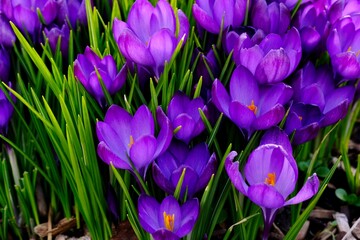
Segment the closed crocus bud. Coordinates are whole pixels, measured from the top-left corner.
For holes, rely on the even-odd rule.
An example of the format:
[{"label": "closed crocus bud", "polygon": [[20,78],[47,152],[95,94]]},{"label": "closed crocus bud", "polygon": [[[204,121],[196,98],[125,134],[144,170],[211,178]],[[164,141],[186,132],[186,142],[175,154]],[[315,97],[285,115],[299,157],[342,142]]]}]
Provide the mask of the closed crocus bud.
[{"label": "closed crocus bud", "polygon": [[[298,170],[296,162],[292,155],[290,142],[285,133],[272,129],[270,133],[264,135],[266,144],[262,144],[251,153],[245,165],[243,173],[239,171],[239,161],[233,161],[237,154],[234,150],[227,157],[225,161],[225,169],[231,181],[237,190],[246,196],[257,205],[261,207],[264,220],[264,224],[263,239],[268,239],[268,235],[277,211],[282,207],[299,203],[307,200],[317,193],[319,186],[319,180],[315,174],[308,178],[303,186],[294,197],[288,199],[289,195],[294,191],[298,178]],[[271,143],[272,139],[275,142]]]},{"label": "closed crocus bud", "polygon": [[233,57],[237,65],[241,65],[247,68],[254,75],[258,82],[262,84],[273,83],[277,83],[282,81],[291,74],[295,70],[299,63],[302,55],[301,41],[299,33],[296,28],[292,28],[281,36],[277,34],[271,33],[266,36],[261,40],[258,38],[259,34],[255,34],[251,39],[246,33],[241,34],[237,43],[234,47],[234,53]]},{"label": "closed crocus bud", "polygon": [[133,172],[137,170],[144,179],[148,166],[161,154],[166,151],[171,142],[173,130],[169,120],[159,106],[157,110],[157,119],[160,130],[156,138],[155,133],[155,123],[152,114],[146,105],[142,105],[135,113],[133,117],[126,110],[116,105],[112,105],[108,110],[103,121],[98,121],[96,127],[96,132],[100,142],[97,149],[98,154],[103,161],[108,164],[112,163],[116,168],[125,169]]},{"label": "closed crocus bud", "polygon": [[190,233],[194,226],[198,217],[200,207],[197,199],[192,199],[187,201],[181,206],[173,196],[168,196],[159,204],[156,199],[150,196],[144,194],[139,197],[138,204],[138,209],[139,221],[144,230],[150,233],[154,240],[178,240]]},{"label": "closed crocus bud", "polygon": [[99,77],[100,76],[103,82],[105,87],[110,94],[114,94],[121,89],[126,80],[127,69],[125,64],[118,73],[115,61],[111,55],[108,55],[101,58],[88,46],[85,50],[84,54],[79,54],[74,62],[74,73],[76,77],[82,84],[89,93],[95,97],[95,98],[102,107],[105,106],[105,95],[103,91]]},{"label": "closed crocus bud", "polygon": [[187,143],[188,143],[195,137],[201,133],[205,128],[205,126],[200,116],[199,109],[206,112],[206,106],[201,98],[197,98],[192,100],[187,96],[183,93],[177,92],[172,99],[169,104],[167,113],[169,118],[173,125],[174,130],[179,127],[181,128],[176,132],[175,137]]},{"label": "closed crocus bud", "polygon": [[54,53],[56,49],[60,38],[60,49],[61,53],[67,56],[68,52],[69,40],[70,30],[66,22],[61,27],[61,28],[56,25],[53,25],[50,27],[45,28],[44,32],[46,37],[48,40],[51,48]]},{"label": "closed crocus bud", "polygon": [[256,0],[253,4],[250,17],[251,23],[252,26],[258,29],[262,29],[266,34],[270,33],[283,34],[286,32],[290,24],[290,11],[283,3],[273,2],[268,5],[266,0]]},{"label": "closed crocus bud", "polygon": [[301,37],[302,47],[305,52],[320,51],[324,50],[325,41],[328,35],[330,25],[328,21],[328,17],[325,8],[324,4],[319,4],[320,0],[319,2],[309,2],[301,5],[295,16],[294,21],[294,26],[298,28]]},{"label": "closed crocus bud", "polygon": [[360,38],[360,13],[350,16],[346,16],[337,21],[332,28],[332,29],[327,40],[327,44],[326,44],[334,71],[343,77],[349,79],[356,79],[360,77],[360,44],[359,46]]},{"label": "closed crocus bud", "polygon": [[246,0],[217,0],[213,1],[207,0],[197,0],[194,4],[192,8],[193,15],[197,23],[206,30],[211,33],[218,34],[223,28],[223,30],[230,26],[234,28],[240,27],[244,21],[246,10]]},{"label": "closed crocus bud", "polygon": [[284,116],[285,112],[284,106],[290,99],[292,95],[292,90],[290,86],[281,83],[265,86],[260,86],[250,71],[242,66],[238,66],[235,70],[230,79],[230,95],[219,80],[215,79],[212,89],[212,99],[215,106],[226,116],[237,125],[244,135],[250,138],[252,134],[255,130],[264,130],[274,126],[280,122]]},{"label": "closed crocus bud", "polygon": [[79,23],[83,25],[87,25],[86,9],[85,0],[57,0],[59,7],[57,19],[57,21],[61,23],[65,20],[67,20],[70,22],[72,29],[76,28],[76,24]]},{"label": "closed crocus bud", "polygon": [[185,39],[189,32],[189,22],[185,14],[180,10],[176,12],[179,22],[179,32],[176,36],[177,23],[174,10],[166,0],[159,0],[155,7],[147,0],[137,0],[132,6],[129,12],[127,22],[124,22],[115,18],[113,25],[113,32],[114,38],[117,43],[121,53],[127,60],[150,69],[157,78],[159,78],[164,68],[165,62],[169,62],[175,50],[181,39]]},{"label": "closed crocus bud", "polygon": [[205,143],[201,143],[195,146],[191,149],[184,143],[177,141],[173,141],[168,150],[157,158],[153,165],[152,171],[154,180],[159,187],[170,194],[174,194],[180,178],[184,170],[185,170],[184,178],[181,186],[180,195],[181,200],[187,192],[187,198],[192,197],[196,193],[205,187],[216,170],[217,163],[215,154],[214,153],[210,155],[207,145]]},{"label": "closed crocus bud", "polygon": [[51,24],[57,16],[58,7],[58,3],[53,0],[42,1],[38,0],[34,1],[20,0],[18,1],[12,1],[12,7],[13,13],[12,18],[19,29],[20,28],[23,32],[29,33],[35,40],[39,37],[40,32],[41,24],[37,11],[40,10],[42,16],[46,24]]}]

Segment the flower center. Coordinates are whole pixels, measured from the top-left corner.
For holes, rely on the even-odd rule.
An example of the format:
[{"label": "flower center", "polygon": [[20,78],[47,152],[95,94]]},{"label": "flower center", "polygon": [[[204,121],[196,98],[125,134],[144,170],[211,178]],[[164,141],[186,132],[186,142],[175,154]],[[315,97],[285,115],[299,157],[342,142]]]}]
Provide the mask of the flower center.
[{"label": "flower center", "polygon": [[298,118],[301,122],[303,119],[303,117],[302,116],[298,116]]},{"label": "flower center", "polygon": [[[354,52],[356,57],[359,57],[360,53],[360,50],[359,50],[355,52]],[[347,52],[353,52],[352,47],[353,46],[349,46],[349,49],[348,47]]]},{"label": "flower center", "polygon": [[128,146],[130,149],[134,143],[134,140],[132,135],[130,135],[130,140]]},{"label": "flower center", "polygon": [[254,100],[252,100],[250,105],[246,106],[255,114],[257,113],[257,107],[254,103]]},{"label": "flower center", "polygon": [[268,173],[266,180],[265,178],[265,183],[269,185],[274,186],[276,181],[276,174],[274,173]]},{"label": "flower center", "polygon": [[166,229],[172,232],[174,230],[175,214],[171,214],[173,215],[168,214],[164,211],[163,213],[164,223]]}]

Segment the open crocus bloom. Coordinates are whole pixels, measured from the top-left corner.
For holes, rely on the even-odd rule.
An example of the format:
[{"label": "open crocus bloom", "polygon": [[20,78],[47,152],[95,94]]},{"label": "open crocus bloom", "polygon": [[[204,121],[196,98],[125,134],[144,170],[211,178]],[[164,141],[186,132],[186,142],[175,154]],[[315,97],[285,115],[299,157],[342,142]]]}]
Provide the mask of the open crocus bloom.
[{"label": "open crocus bloom", "polygon": [[139,197],[138,204],[138,211],[140,224],[146,231],[150,233],[155,240],[164,240],[162,239],[173,240],[180,239],[190,233],[197,219],[199,211],[199,203],[197,199],[188,200],[181,207],[177,200],[171,195],[165,198],[160,204],[152,197],[143,194]]},{"label": "open crocus bloom", "polygon": [[272,130],[265,134],[262,140],[262,144],[251,153],[245,166],[244,171],[244,176],[239,170],[239,162],[232,162],[237,154],[234,150],[227,157],[225,161],[225,168],[232,183],[238,190],[256,204],[262,208],[264,220],[264,239],[266,239],[271,226],[274,220],[276,211],[281,207],[302,202],[310,198],[318,191],[319,181],[315,174],[309,178],[299,192],[291,199],[287,200],[288,196],[294,191],[298,176],[298,170],[295,159],[292,157],[291,146],[288,139],[285,134],[279,130]]},{"label": "open crocus bloom", "polygon": [[154,73],[156,77],[160,76],[163,70],[166,60],[168,63],[172,56],[174,51],[181,39],[187,37],[189,30],[189,23],[185,14],[179,9],[177,13],[179,20],[179,29],[178,36],[176,36],[176,20],[174,11],[170,4],[165,0],[158,1],[155,8],[148,0],[137,0],[131,7],[128,17],[127,22],[124,22],[115,18],[113,25],[113,34],[116,41],[121,52],[126,59],[139,65],[150,68]]},{"label": "open crocus bloom", "polygon": [[96,131],[100,142],[97,149],[98,154],[103,161],[108,164],[112,163],[117,168],[125,169],[133,171],[133,166],[144,178],[148,167],[157,156],[165,151],[171,142],[172,136],[172,128],[169,120],[159,106],[157,110],[157,118],[160,128],[157,139],[155,136],[155,128],[153,116],[148,108],[143,104],[132,117],[127,111],[116,105],[112,105],[106,113],[104,121],[97,122]]},{"label": "open crocus bloom", "polygon": [[215,80],[212,89],[212,98],[215,106],[229,118],[242,130],[245,135],[249,138],[255,130],[264,130],[276,125],[281,121],[285,113],[284,105],[288,102],[292,95],[292,90],[290,86],[280,83],[264,86],[259,85],[250,71],[244,67],[240,66],[235,69],[235,70],[230,80],[230,96],[227,92],[225,88],[219,80]]}]

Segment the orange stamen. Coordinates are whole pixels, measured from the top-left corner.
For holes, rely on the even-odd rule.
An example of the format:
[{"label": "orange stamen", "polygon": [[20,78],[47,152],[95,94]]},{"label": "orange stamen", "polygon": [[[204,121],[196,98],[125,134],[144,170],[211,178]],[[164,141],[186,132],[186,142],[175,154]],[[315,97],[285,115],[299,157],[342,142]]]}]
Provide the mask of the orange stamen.
[{"label": "orange stamen", "polygon": [[173,215],[167,214],[164,210],[163,215],[165,228],[170,231],[173,231],[174,229],[175,216],[176,215],[172,214]]},{"label": "orange stamen", "polygon": [[257,107],[254,103],[254,100],[252,100],[250,105],[246,106],[255,114],[257,113]]},{"label": "orange stamen", "polygon": [[274,186],[276,181],[276,174],[274,173],[268,173],[268,177],[265,179],[265,183],[269,185]]},{"label": "orange stamen", "polygon": [[134,140],[132,135],[130,135],[130,140],[128,146],[130,149],[134,143]]}]

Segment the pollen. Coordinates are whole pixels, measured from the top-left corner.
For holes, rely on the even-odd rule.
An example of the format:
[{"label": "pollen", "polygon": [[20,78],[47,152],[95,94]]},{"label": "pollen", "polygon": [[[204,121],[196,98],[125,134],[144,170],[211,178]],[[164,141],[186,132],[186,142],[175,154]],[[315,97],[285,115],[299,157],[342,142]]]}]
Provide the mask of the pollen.
[{"label": "pollen", "polygon": [[130,138],[128,146],[130,149],[134,143],[134,139],[132,135],[130,135]]},{"label": "pollen", "polygon": [[174,230],[175,214],[171,214],[173,215],[168,214],[164,211],[163,213],[164,223],[166,229],[172,232]]},{"label": "pollen", "polygon": [[298,118],[301,122],[303,119],[303,117],[302,116],[298,116]]},{"label": "pollen", "polygon": [[265,178],[265,183],[269,185],[274,186],[276,181],[276,174],[274,173],[268,173],[268,175],[266,179]]},{"label": "pollen", "polygon": [[257,113],[257,107],[254,103],[254,100],[252,100],[250,105],[246,106],[255,114]]}]

